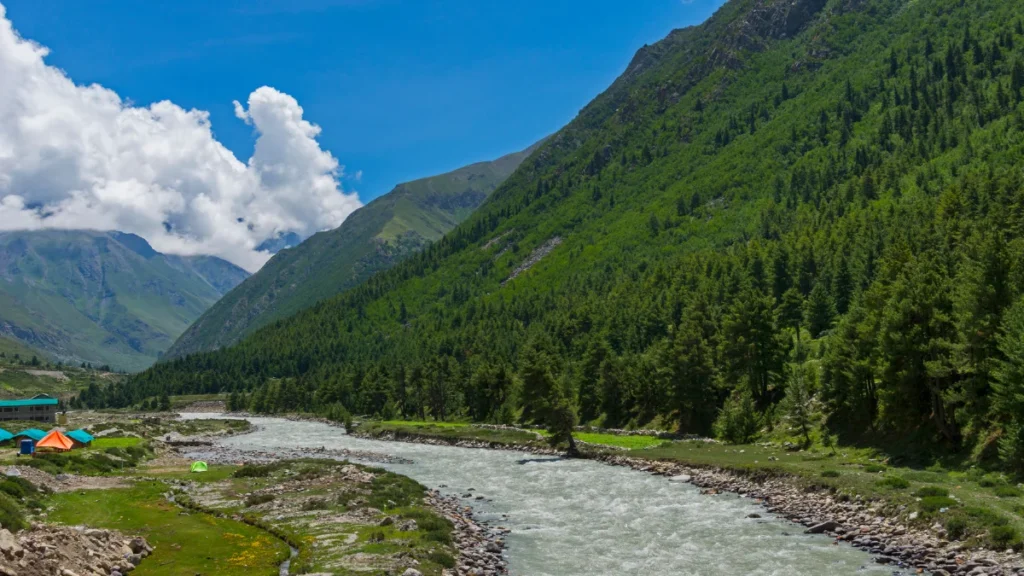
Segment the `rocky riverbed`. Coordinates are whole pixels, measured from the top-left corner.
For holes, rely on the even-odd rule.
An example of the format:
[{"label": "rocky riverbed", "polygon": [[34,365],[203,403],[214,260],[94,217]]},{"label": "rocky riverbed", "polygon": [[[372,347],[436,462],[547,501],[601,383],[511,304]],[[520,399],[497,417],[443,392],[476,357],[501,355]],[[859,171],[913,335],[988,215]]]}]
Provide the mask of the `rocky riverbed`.
[{"label": "rocky riverbed", "polygon": [[[395,526],[400,533],[416,529],[416,522],[389,518],[373,519],[379,512],[372,509],[363,509],[365,518],[351,513],[341,516],[333,515],[319,508],[327,505],[324,496],[298,497],[282,497],[290,492],[302,493],[308,490],[340,483],[370,484],[374,478],[373,474],[358,474],[345,468],[346,474],[325,474],[292,487],[294,481],[286,480],[249,495],[254,501],[270,498],[250,510],[263,515],[271,525],[287,522],[290,531],[329,530],[317,535],[317,543],[333,542],[332,547],[338,550],[338,544],[354,544],[346,525],[361,522],[378,522],[383,526]],[[428,491],[423,503],[449,520],[454,528],[452,538],[457,555],[455,567],[443,573],[453,576],[495,576],[507,573],[507,564],[503,556],[505,528],[488,526],[474,519],[472,508],[463,504],[458,498],[443,495],[436,491]],[[174,446],[173,450],[183,458],[204,460],[211,463],[229,463],[268,464],[304,458],[321,458],[327,460],[345,460],[349,458],[380,463],[412,463],[406,459],[375,452],[344,449],[308,448],[262,450],[247,450],[216,445],[205,446]],[[201,486],[183,482],[179,487],[199,504],[209,510],[234,502],[223,500],[216,485]],[[403,576],[421,576],[416,566],[406,566],[404,571],[398,570],[407,559],[399,559],[391,569]]]},{"label": "rocky riverbed", "polygon": [[153,550],[144,539],[137,537],[128,537],[116,531],[70,527],[63,527],[38,524],[15,535],[5,529],[0,529],[0,576],[121,576],[134,570]]},{"label": "rocky riverbed", "polygon": [[[723,492],[735,493],[759,502],[771,513],[804,526],[809,533],[825,534],[834,537],[837,544],[846,543],[871,553],[878,562],[919,570],[926,570],[936,575],[1001,576],[1024,576],[1024,563],[1020,555],[1010,550],[998,551],[966,547],[960,542],[947,540],[940,526],[936,525],[925,529],[910,525],[899,518],[885,515],[875,502],[854,499],[846,502],[828,489],[806,490],[786,476],[745,476],[725,469],[688,466],[672,462],[659,462],[614,454],[601,453],[589,457],[610,465],[623,466],[693,484],[710,496]],[[357,430],[354,435],[370,439],[477,448],[510,450],[550,456],[559,454],[557,450],[536,446],[521,446],[498,443],[387,433],[377,435],[359,434]]]},{"label": "rocky riverbed", "polygon": [[411,463],[406,459],[377,452],[345,449],[311,448],[303,448],[264,450],[246,450],[218,445],[209,442],[173,446],[176,452],[184,458],[191,460],[200,460],[210,463],[228,464],[249,463],[267,463],[283,460],[306,458],[318,458],[338,460],[356,459],[360,461],[382,463]]}]

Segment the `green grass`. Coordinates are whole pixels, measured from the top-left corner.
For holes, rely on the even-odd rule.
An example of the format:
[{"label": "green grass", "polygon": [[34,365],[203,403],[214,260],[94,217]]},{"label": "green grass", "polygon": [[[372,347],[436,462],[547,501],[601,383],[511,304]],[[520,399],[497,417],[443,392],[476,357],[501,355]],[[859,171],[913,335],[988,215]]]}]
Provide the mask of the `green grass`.
[{"label": "green grass", "polygon": [[529,432],[517,430],[501,430],[475,427],[464,423],[442,422],[410,422],[400,421],[374,422],[361,423],[355,432],[374,436],[386,433],[393,433],[400,437],[404,435],[417,436],[428,436],[452,441],[465,440],[470,440],[503,444],[533,444],[538,442],[537,436]]},{"label": "green grass", "polygon": [[209,465],[207,472],[199,473],[191,473],[188,465],[184,465],[180,470],[154,470],[143,468],[137,469],[134,473],[140,476],[164,479],[170,479],[187,480],[202,483],[210,483],[222,481],[232,477],[239,467],[230,465],[215,465]]},{"label": "green grass", "polygon": [[[466,422],[447,422],[390,420],[378,422],[366,422],[360,426],[360,430],[367,433],[374,432],[391,431],[451,438],[475,439],[492,442],[532,442],[537,439],[529,432],[510,430],[494,430],[476,427]],[[630,436],[601,433],[580,432],[575,434],[576,439],[589,443],[631,449],[644,449],[659,445],[664,441],[653,436]],[[547,431],[537,430],[543,436],[547,436]]]},{"label": "green grass", "polygon": [[616,447],[625,448],[631,450],[652,448],[659,445],[665,441],[653,436],[634,435],[630,436],[599,433],[593,433],[581,432],[573,435],[579,440],[593,444],[599,444]]},{"label": "green grass", "polygon": [[387,426],[421,428],[466,428],[471,424],[464,422],[430,421],[415,421],[393,420],[385,420],[378,423]]},{"label": "green grass", "polygon": [[142,439],[135,437],[103,437],[103,438],[95,438],[90,447],[94,449],[119,448],[124,448],[136,446],[142,443]]},{"label": "green grass", "polygon": [[181,514],[181,509],[162,497],[168,488],[162,482],[142,482],[131,488],[100,491],[70,492],[53,495],[48,502],[54,507],[48,520],[70,525],[85,525],[120,530],[127,534],[137,534],[145,537],[156,550],[133,572],[133,576],[179,576],[183,574],[215,574],[221,576],[277,576],[277,567],[288,555],[287,545],[263,531],[233,520],[196,513]]},{"label": "green grass", "polygon": [[183,409],[196,402],[215,401],[227,401],[230,394],[196,394],[194,395],[187,395],[171,396],[170,398],[172,409],[177,410]]}]

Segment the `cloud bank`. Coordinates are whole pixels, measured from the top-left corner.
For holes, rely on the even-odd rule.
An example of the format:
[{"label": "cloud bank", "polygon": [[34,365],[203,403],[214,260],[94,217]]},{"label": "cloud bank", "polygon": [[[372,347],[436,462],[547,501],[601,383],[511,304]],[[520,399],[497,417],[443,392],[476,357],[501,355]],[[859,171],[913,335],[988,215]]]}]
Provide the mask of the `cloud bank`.
[{"label": "cloud bank", "polygon": [[207,111],[186,110],[166,100],[140,108],[125,102],[114,92],[99,85],[77,86],[63,71],[44,63],[49,50],[19,36],[0,4],[0,158],[0,231],[45,228],[115,230],[135,233],[147,239],[159,251],[177,254],[207,254],[219,256],[255,272],[271,255],[256,249],[263,241],[291,232],[302,237],[336,226],[361,205],[355,193],[345,194],[339,186],[341,169],[337,160],[315,141],[321,129],[303,118],[303,110],[293,97],[266,86],[251,92],[245,105],[234,101],[236,117],[254,127],[257,137],[253,155],[245,164],[213,137]]}]

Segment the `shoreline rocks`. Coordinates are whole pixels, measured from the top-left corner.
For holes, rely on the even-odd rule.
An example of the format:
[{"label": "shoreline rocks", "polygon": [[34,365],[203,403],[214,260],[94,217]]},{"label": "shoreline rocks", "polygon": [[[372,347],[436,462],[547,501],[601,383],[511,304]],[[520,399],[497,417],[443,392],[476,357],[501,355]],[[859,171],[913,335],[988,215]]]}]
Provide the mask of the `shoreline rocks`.
[{"label": "shoreline rocks", "polygon": [[502,537],[510,531],[503,528],[489,528],[474,520],[472,508],[463,504],[457,497],[445,496],[434,490],[430,490],[425,502],[450,521],[454,527],[454,544],[459,553],[456,568],[452,570],[445,570],[446,574],[461,576],[494,576],[508,573],[507,563],[503,556],[505,544]]}]

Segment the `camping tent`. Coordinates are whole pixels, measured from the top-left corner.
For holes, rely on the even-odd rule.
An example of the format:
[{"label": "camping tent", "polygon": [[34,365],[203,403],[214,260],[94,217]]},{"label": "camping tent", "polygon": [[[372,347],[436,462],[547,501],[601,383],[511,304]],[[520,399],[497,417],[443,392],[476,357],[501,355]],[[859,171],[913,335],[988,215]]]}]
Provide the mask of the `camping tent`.
[{"label": "camping tent", "polygon": [[200,472],[204,472],[208,471],[208,467],[206,463],[202,461],[195,461],[191,466],[191,472],[195,473]]},{"label": "camping tent", "polygon": [[12,440],[15,436],[6,430],[0,429],[0,443],[3,443]]},{"label": "camping tent", "polygon": [[90,445],[95,438],[83,429],[73,430],[64,434],[73,441],[77,447]]},{"label": "camping tent", "polygon": [[14,439],[20,439],[25,438],[30,439],[36,442],[40,441],[46,434],[43,430],[35,429],[26,429],[14,435]]},{"label": "camping tent", "polygon": [[35,444],[37,450],[46,448],[61,451],[66,451],[71,450],[74,446],[73,441],[57,429],[53,429]]}]

